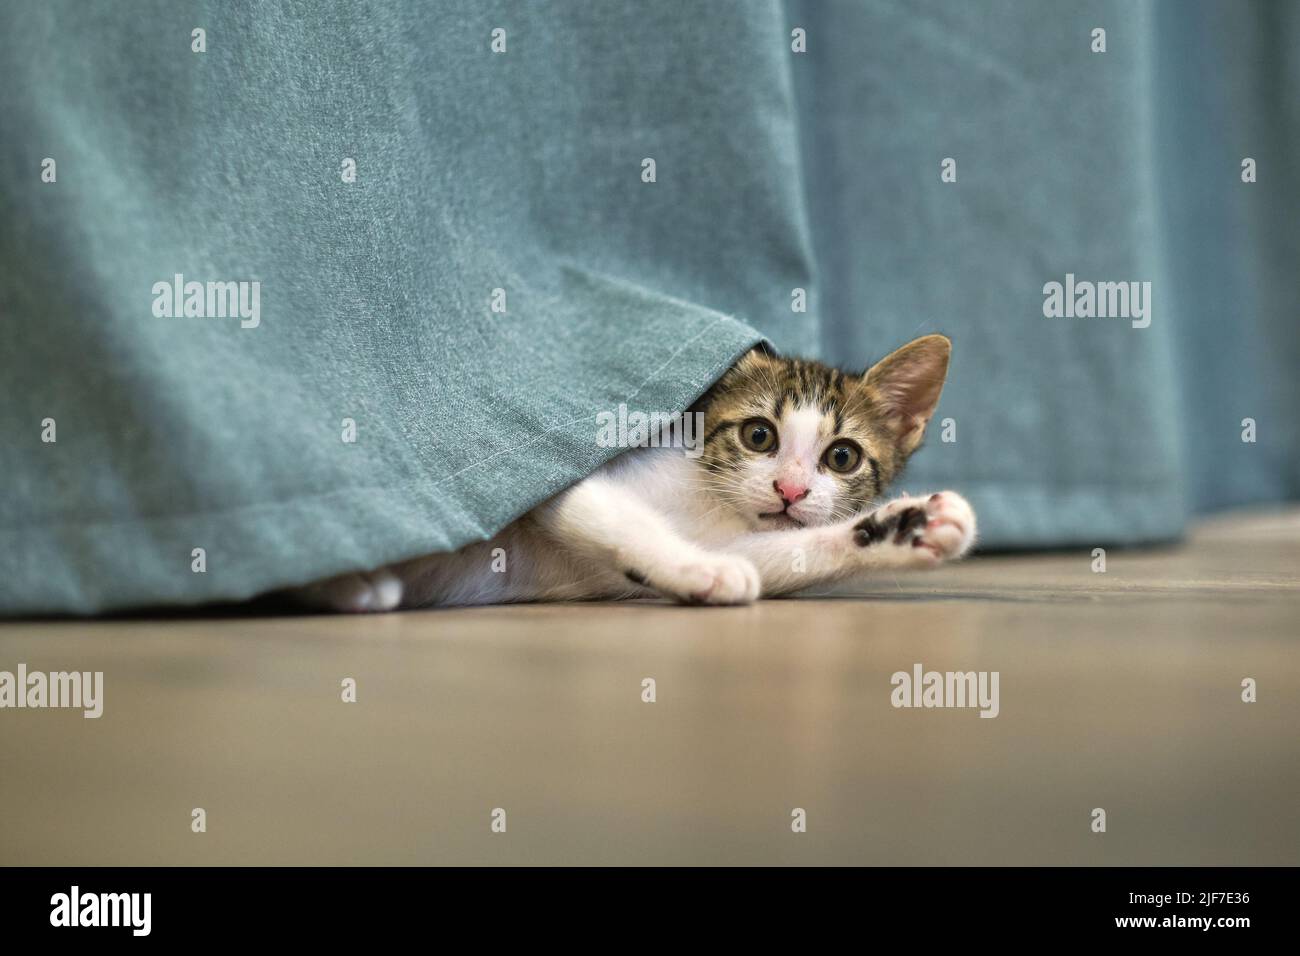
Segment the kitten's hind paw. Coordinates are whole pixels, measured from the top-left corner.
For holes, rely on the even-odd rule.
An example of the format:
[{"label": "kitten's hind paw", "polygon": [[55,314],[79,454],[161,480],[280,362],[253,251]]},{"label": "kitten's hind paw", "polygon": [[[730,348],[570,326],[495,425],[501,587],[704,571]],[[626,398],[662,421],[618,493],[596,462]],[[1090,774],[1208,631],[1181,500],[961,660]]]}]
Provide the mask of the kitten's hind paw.
[{"label": "kitten's hind paw", "polygon": [[310,608],[345,613],[371,613],[392,611],[400,606],[403,595],[403,582],[388,570],[380,569],[372,572],[346,574],[289,591],[290,595],[300,603]]},{"label": "kitten's hind paw", "polygon": [[854,526],[854,542],[864,548],[881,545],[912,549],[915,563],[923,567],[963,557],[974,543],[976,526],[974,513],[964,498],[950,490],[922,498],[900,498],[878,509]]}]

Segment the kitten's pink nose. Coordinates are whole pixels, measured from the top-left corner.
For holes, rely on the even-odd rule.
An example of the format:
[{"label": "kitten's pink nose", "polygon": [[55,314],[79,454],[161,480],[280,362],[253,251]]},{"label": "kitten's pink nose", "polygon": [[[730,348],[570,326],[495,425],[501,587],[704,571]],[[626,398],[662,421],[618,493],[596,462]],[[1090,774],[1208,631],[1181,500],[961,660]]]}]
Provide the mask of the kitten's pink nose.
[{"label": "kitten's pink nose", "polygon": [[793,482],[777,480],[773,482],[774,488],[787,505],[792,505],[808,495],[810,489],[803,485]]}]

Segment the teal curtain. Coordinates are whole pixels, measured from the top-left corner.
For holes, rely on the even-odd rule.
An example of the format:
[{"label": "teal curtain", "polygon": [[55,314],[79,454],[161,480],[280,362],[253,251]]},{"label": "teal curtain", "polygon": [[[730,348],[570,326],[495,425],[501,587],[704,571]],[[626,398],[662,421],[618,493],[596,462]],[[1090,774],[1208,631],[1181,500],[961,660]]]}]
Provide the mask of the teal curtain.
[{"label": "teal curtain", "polygon": [[[1201,511],[1300,497],[1300,186],[1295,161],[1300,155],[1300,5],[1291,2],[1223,3],[1163,3],[1156,8],[1152,52],[1156,181],[1160,202],[1159,232],[1170,313],[1175,320],[1174,357],[1179,376],[1179,417],[1184,443],[1184,466],[1191,506]],[[1256,160],[1257,182],[1244,186],[1239,175],[1245,157]],[[1241,441],[1243,419],[1254,420],[1256,442]]]},{"label": "teal curtain", "polygon": [[[236,598],[482,539],[619,451],[596,444],[596,415],[624,404],[647,411],[680,411],[757,340],[858,368],[919,333],[945,331],[955,340],[954,366],[934,431],[904,484],[918,490],[948,485],[970,494],[990,546],[1143,542],[1178,536],[1192,510],[1295,496],[1297,486],[1295,260],[1296,12],[1290,5],[1185,3],[649,2],[75,2],[59,0],[0,6],[0,372],[5,399],[0,408],[0,612],[79,612]],[[1043,317],[1043,285],[1070,274],[1089,281],[1151,281],[1151,323]],[[258,284],[257,317],[160,315],[176,276],[183,282]],[[1258,182],[1241,182],[1242,158],[1257,160]],[[1256,421],[1257,441],[1240,441],[1244,418]],[[1106,52],[1092,52],[1094,28],[1106,30]]]}]

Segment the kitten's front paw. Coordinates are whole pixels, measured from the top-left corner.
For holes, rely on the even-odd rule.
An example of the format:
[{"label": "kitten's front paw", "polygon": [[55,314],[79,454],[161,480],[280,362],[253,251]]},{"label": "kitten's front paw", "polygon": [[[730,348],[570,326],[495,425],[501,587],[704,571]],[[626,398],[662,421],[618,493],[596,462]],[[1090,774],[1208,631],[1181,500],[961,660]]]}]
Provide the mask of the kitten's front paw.
[{"label": "kitten's front paw", "polygon": [[658,569],[644,583],[666,595],[686,604],[731,605],[753,603],[759,596],[761,581],[757,568],[747,558],[707,554],[671,566]]},{"label": "kitten's front paw", "polygon": [[900,498],[880,508],[854,526],[855,543],[862,547],[883,544],[912,549],[917,565],[925,566],[959,558],[969,551],[975,540],[976,523],[973,511],[963,497],[951,491],[944,491],[925,498]]}]

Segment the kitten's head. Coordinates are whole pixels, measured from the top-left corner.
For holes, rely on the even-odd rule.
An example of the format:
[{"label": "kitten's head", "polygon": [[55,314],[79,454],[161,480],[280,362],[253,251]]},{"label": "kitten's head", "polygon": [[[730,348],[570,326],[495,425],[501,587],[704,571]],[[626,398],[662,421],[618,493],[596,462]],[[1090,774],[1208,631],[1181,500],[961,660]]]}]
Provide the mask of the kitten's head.
[{"label": "kitten's head", "polygon": [[884,491],[919,445],[942,390],[950,355],[950,341],[942,335],[928,335],[903,346],[862,374],[847,373],[813,361],[782,358],[757,349],[744,356],[704,397],[706,439],[700,460],[709,490],[758,530],[822,524],[854,515]]}]

